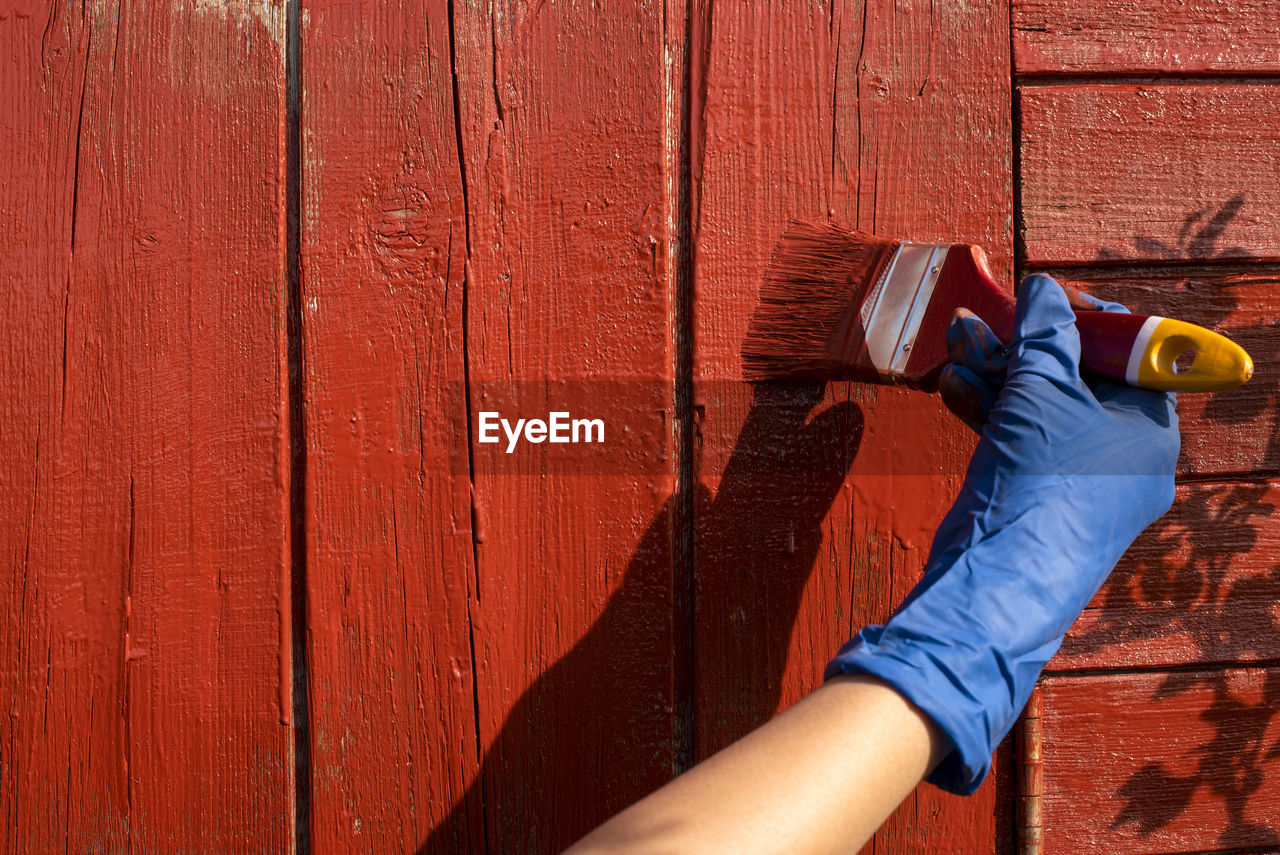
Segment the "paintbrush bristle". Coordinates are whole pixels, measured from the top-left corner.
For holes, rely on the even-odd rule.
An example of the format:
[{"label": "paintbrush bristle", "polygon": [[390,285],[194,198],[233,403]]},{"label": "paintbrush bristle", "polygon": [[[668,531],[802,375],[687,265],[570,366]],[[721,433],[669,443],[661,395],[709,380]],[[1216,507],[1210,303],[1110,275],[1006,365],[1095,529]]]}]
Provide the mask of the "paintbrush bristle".
[{"label": "paintbrush bristle", "polygon": [[869,282],[873,281],[897,242],[843,229],[830,223],[792,220],[776,244],[764,277],[743,349],[744,372],[750,381],[787,377],[828,376],[845,361],[845,350]]}]

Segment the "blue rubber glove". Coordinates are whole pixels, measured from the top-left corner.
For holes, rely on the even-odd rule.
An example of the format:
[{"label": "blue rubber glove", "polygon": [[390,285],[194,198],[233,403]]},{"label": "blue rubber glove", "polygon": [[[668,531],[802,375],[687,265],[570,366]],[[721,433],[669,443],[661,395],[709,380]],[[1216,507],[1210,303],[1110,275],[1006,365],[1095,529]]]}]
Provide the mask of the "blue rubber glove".
[{"label": "blue rubber glove", "polygon": [[[972,319],[958,319],[951,352],[963,352],[967,362],[953,367],[985,403],[986,423],[958,497],[937,531],[922,579],[885,626],[868,626],[845,645],[827,667],[825,676],[863,672],[883,679],[931,717],[955,747],[926,780],[959,795],[973,792],[988,773],[993,752],[1025,704],[1045,663],[1056,653],[1064,635],[1137,535],[1170,508],[1174,493],[1174,469],[1180,442],[1173,396],[1105,381],[1087,385],[1079,374],[1080,343],[1071,307],[1061,287],[1048,276],[1031,276],[1019,290],[1013,338],[1007,352]],[[1124,311],[1111,303],[1100,308]]]}]

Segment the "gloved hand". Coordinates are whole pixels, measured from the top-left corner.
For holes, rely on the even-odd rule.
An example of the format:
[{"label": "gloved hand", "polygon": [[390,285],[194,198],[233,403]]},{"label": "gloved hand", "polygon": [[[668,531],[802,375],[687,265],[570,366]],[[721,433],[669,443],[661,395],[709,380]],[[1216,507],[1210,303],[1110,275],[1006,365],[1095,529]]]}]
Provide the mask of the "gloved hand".
[{"label": "gloved hand", "polygon": [[[826,679],[842,673],[869,673],[887,682],[931,717],[955,747],[926,780],[958,795],[974,792],[989,770],[992,752],[1025,704],[1044,665],[1054,655],[1068,629],[1136,536],[1170,507],[1174,493],[1174,469],[1180,443],[1173,396],[1106,381],[1086,385],[1079,373],[1080,345],[1072,311],[1062,287],[1046,275],[1029,276],[1019,291],[1013,337],[1007,353],[974,317],[958,319],[949,335],[952,353],[960,358],[943,383],[972,385],[973,425],[987,420],[958,497],[937,531],[923,577],[885,626],[868,626],[843,647],[826,668]],[[1119,305],[1107,304],[1105,310],[1124,311]]]}]

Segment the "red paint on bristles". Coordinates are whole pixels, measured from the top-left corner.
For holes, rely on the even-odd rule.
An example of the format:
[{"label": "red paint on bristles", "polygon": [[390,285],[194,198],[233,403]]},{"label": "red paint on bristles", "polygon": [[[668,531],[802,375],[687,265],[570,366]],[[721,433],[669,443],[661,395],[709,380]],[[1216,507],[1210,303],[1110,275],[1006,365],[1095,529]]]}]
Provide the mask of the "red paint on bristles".
[{"label": "red paint on bristles", "polygon": [[[1001,342],[1011,341],[1015,306],[1013,296],[996,282],[979,247],[960,243],[912,243],[913,251],[946,250],[930,289],[919,291],[922,271],[907,265],[885,282],[876,307],[892,292],[894,311],[878,314],[869,335],[883,365],[873,365],[861,316],[863,305],[902,242],[848,230],[830,223],[793,220],[780,238],[768,265],[743,350],[745,375],[751,380],[805,377],[822,380],[854,380],[902,385],[933,393],[948,359],[944,334],[956,308],[963,307],[984,320]],[[1082,345],[1081,365],[1089,371],[1123,381],[1138,330],[1146,316],[1110,314],[1080,307],[1078,299],[1072,301]],[[893,353],[891,365],[884,348],[887,342]],[[912,301],[904,314],[903,298]]]},{"label": "red paint on bristles", "polygon": [[828,222],[792,220],[777,242],[768,265],[743,348],[744,373],[749,380],[807,377],[828,378],[835,372],[849,377],[864,335],[858,316],[870,282],[874,282],[899,242],[849,231]]}]

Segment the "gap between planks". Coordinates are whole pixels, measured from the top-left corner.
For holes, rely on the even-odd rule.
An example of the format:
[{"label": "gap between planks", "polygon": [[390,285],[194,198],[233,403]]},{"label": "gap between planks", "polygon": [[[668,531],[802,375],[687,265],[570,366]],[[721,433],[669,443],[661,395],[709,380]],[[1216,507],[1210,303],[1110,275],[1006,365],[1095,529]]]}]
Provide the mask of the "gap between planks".
[{"label": "gap between planks", "polygon": [[1078,264],[1066,264],[1058,262],[1044,266],[1030,266],[1020,262],[1018,268],[1018,281],[1033,273],[1044,273],[1057,277],[1061,274],[1082,280],[1141,279],[1247,276],[1261,277],[1271,275],[1280,277],[1280,265],[1273,261],[1252,262],[1238,257],[1230,257],[1217,261],[1198,258],[1185,260],[1145,260],[1119,259],[1110,263],[1099,263],[1092,260]]},{"label": "gap between planks", "polygon": [[1280,659],[1273,658],[1242,662],[1234,660],[1214,661],[1199,661],[1183,664],[1160,666],[1125,666],[1113,668],[1055,669],[1046,667],[1042,673],[1041,680],[1048,678],[1057,679],[1070,679],[1092,677],[1111,677],[1127,675],[1167,674],[1180,673],[1207,673],[1225,670],[1265,670],[1280,667]]},{"label": "gap between planks", "polygon": [[1181,71],[1161,74],[1143,73],[1051,73],[1047,72],[1019,73],[1015,69],[1013,83],[1015,91],[1020,88],[1045,88],[1058,86],[1161,85],[1212,86],[1218,85],[1233,86],[1242,85],[1267,86],[1280,85],[1280,72],[1263,74],[1253,71],[1236,73],[1219,71],[1198,73]]},{"label": "gap between planks", "polygon": [[293,747],[293,845],[295,855],[310,855],[310,740],[307,654],[306,477],[307,464],[304,407],[301,253],[300,0],[286,0],[286,126],[285,130],[286,316],[290,471],[289,482],[290,611]]},{"label": "gap between planks", "polygon": [[[695,95],[704,103],[706,91],[695,91],[692,57],[705,58],[708,48],[710,16],[695,28],[695,8],[685,4],[680,63],[675,153],[676,185],[674,236],[676,242],[673,323],[675,360],[673,396],[676,426],[676,476],[672,549],[674,643],[673,702],[676,734],[673,773],[679,775],[694,766],[694,700],[696,563],[695,558],[695,501],[696,479],[694,455],[695,424],[693,398],[694,361],[693,318],[693,275],[695,220],[692,158],[698,150],[691,143],[696,117],[698,134],[703,132],[701,109],[695,113]],[[698,77],[700,88],[705,82],[705,68]],[[673,149],[669,138],[666,142],[668,157]],[[664,36],[670,34],[664,18]],[[668,75],[667,87],[675,83]]]},{"label": "gap between planks", "polygon": [[[462,281],[461,330],[463,389],[465,412],[470,513],[472,570],[472,592],[467,599],[467,629],[471,679],[474,747],[478,771],[479,795],[484,852],[491,852],[488,785],[484,771],[486,753],[481,732],[480,692],[475,636],[475,609],[479,606],[480,588],[480,565],[479,544],[476,533],[480,530],[476,500],[475,444],[472,426],[472,394],[469,340],[470,310],[471,211],[462,124],[461,97],[458,78],[456,12],[453,0],[448,0],[447,9],[450,81],[456,150],[463,212],[463,228],[465,259]],[[495,90],[495,106],[501,117],[501,107]]]}]

